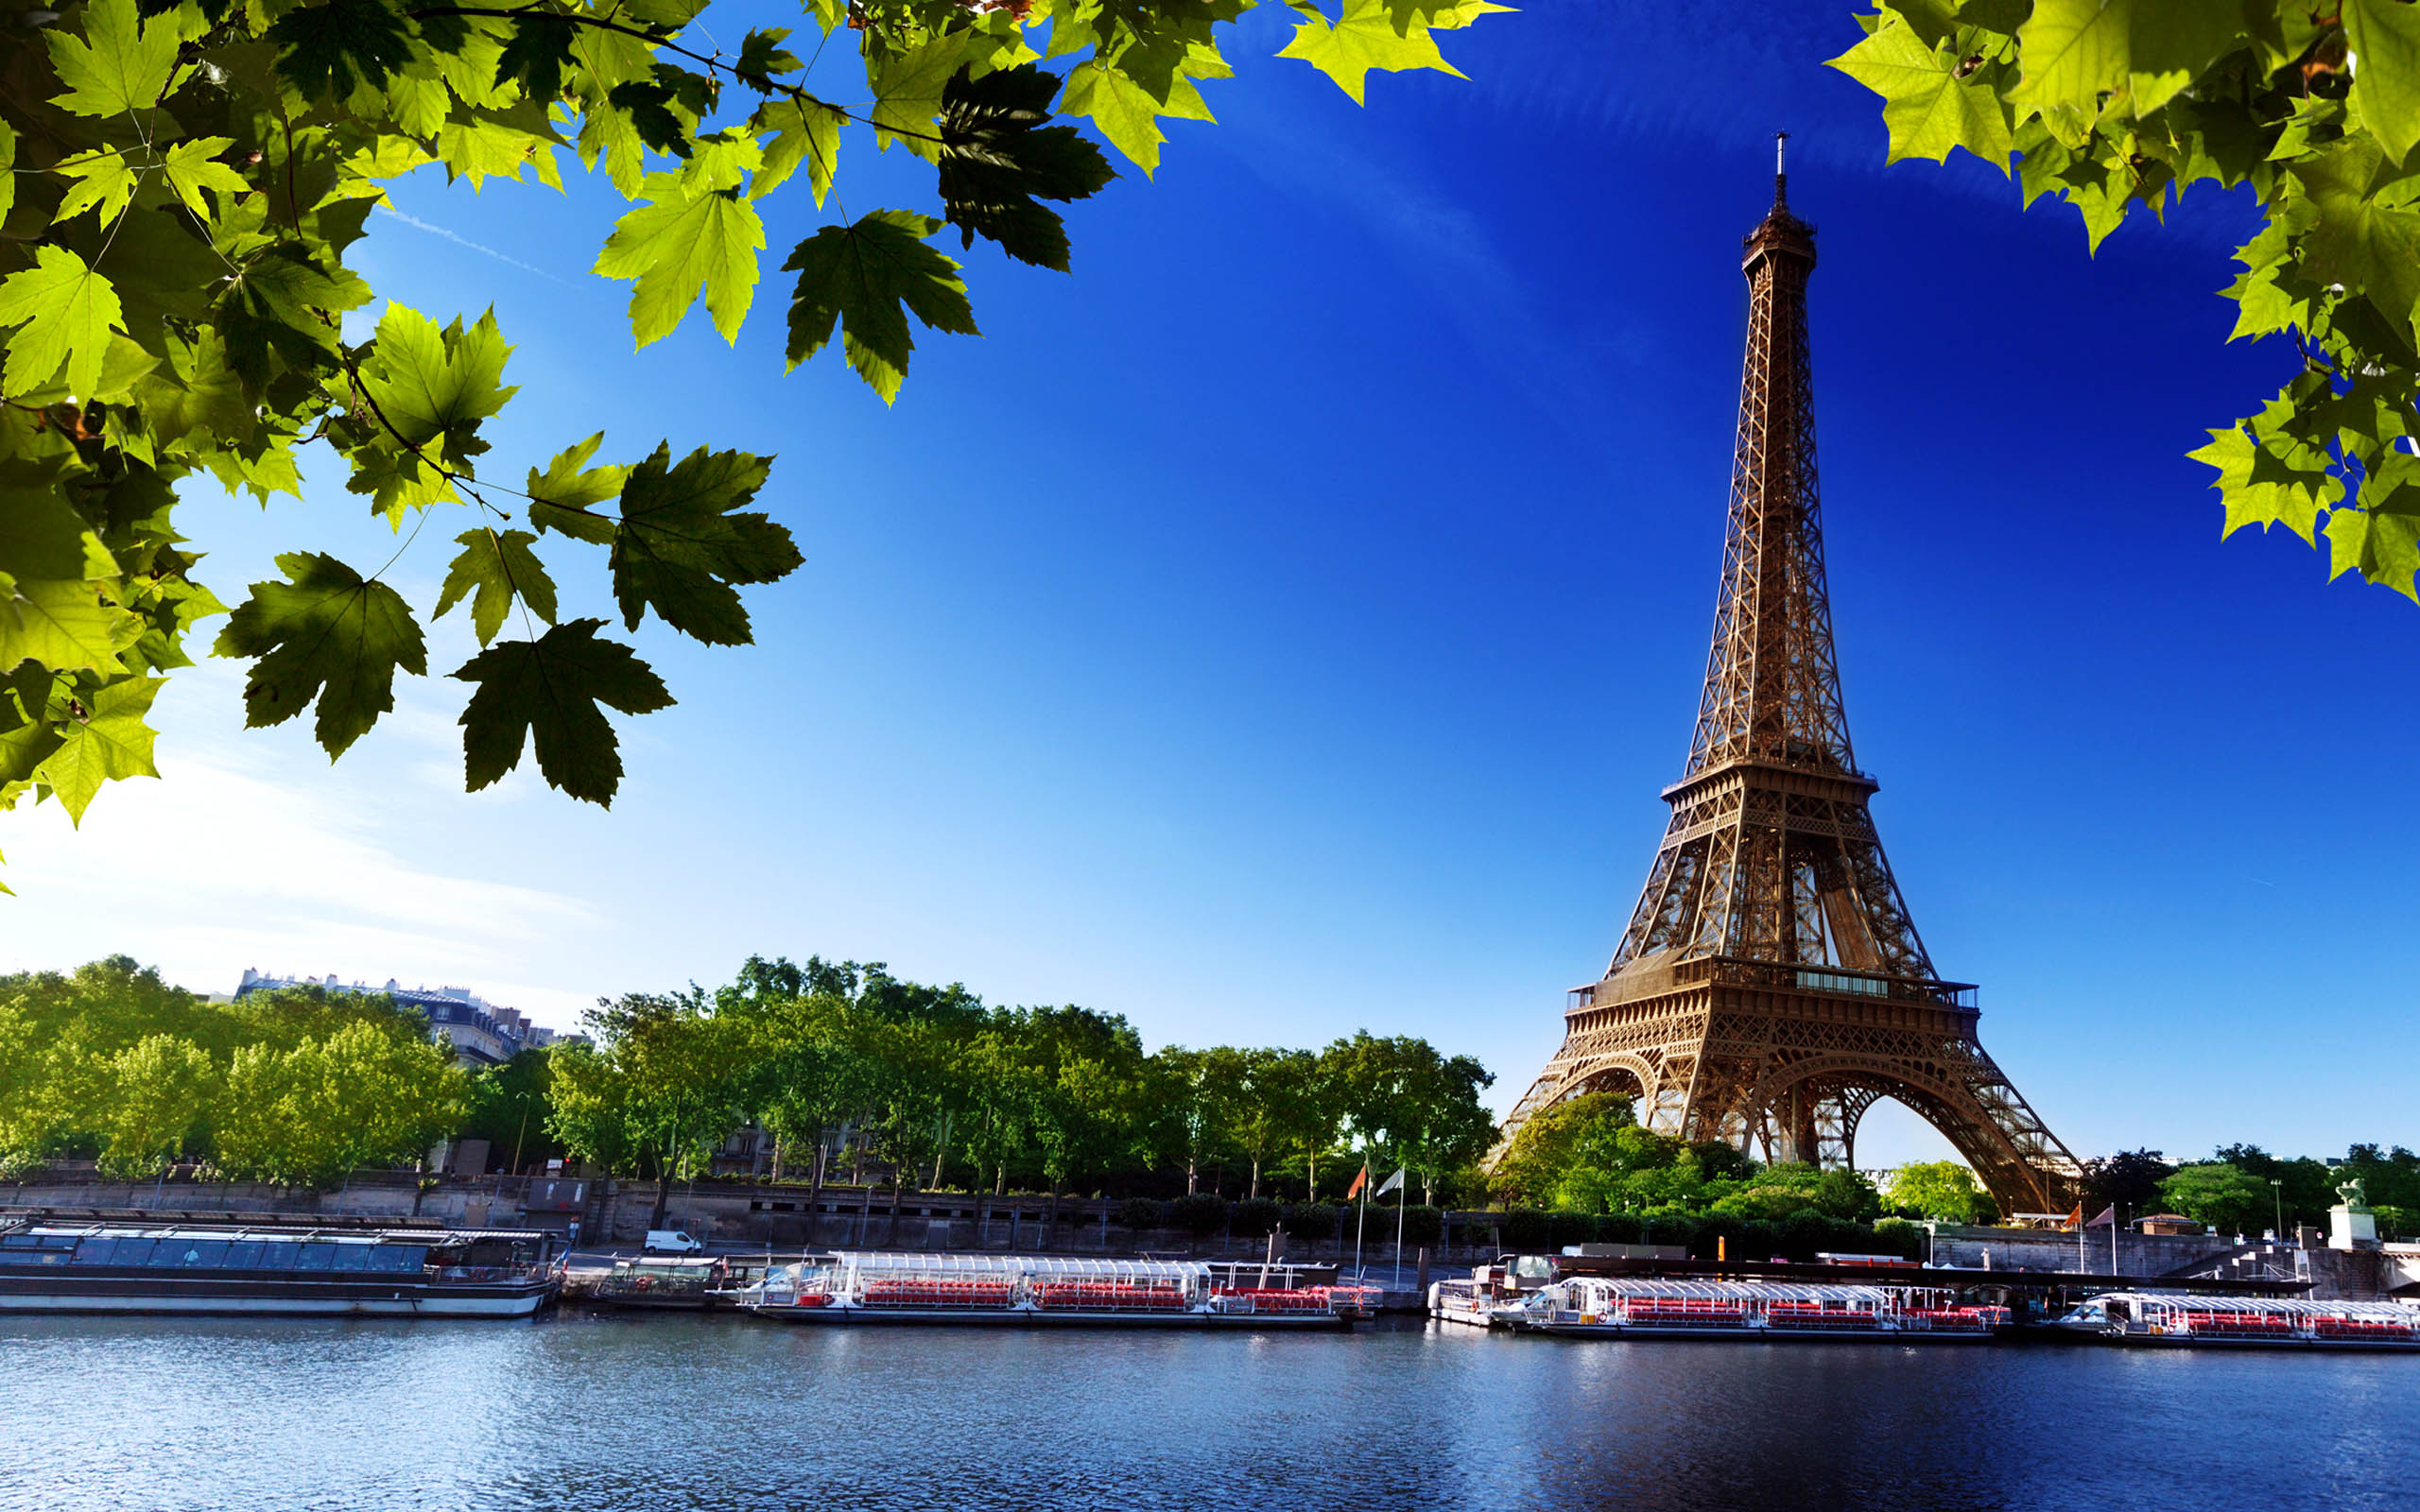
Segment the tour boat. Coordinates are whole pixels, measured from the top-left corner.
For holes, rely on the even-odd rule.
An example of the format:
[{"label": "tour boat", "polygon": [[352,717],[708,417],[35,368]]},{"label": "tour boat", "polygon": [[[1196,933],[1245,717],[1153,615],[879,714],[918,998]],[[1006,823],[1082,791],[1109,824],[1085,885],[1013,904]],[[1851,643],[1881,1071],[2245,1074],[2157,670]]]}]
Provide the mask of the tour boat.
[{"label": "tour boat", "polygon": [[741,1296],[740,1303],[760,1317],[788,1322],[835,1325],[890,1323],[977,1325],[1292,1329],[1345,1327],[1363,1302],[1354,1287],[1214,1287],[1209,1265],[1197,1262],[983,1255],[851,1252],[774,1269]]},{"label": "tour boat", "polygon": [[1534,1293],[1553,1280],[1553,1257],[1504,1255],[1492,1264],[1475,1267],[1467,1280],[1442,1280],[1431,1284],[1427,1298],[1429,1315],[1438,1320],[1486,1328],[1511,1328],[1517,1324]]},{"label": "tour boat", "polygon": [[1886,1340],[1892,1342],[1970,1342],[1987,1339],[2008,1319],[2005,1308],[1957,1306],[1946,1292],[1934,1288],[1754,1281],[1687,1280],[1584,1277],[1557,1281],[1533,1293],[1511,1324],[1524,1332],[1579,1337]]},{"label": "tour boat", "polygon": [[2058,1330],[2120,1344],[2163,1347],[2237,1347],[2420,1351],[2420,1304],[2405,1301],[2324,1301],[2186,1293],[2112,1292],[2092,1297],[2051,1323]]},{"label": "tour boat", "polygon": [[527,1318],[555,1297],[561,1270],[548,1260],[554,1236],[541,1231],[402,1229],[389,1230],[21,1224],[0,1228],[0,1312]]}]

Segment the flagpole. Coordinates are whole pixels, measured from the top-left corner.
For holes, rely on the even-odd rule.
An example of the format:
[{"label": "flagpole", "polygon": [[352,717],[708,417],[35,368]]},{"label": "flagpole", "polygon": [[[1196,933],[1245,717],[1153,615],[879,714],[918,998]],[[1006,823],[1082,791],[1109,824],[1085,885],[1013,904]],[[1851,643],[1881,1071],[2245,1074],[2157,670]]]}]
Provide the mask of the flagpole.
[{"label": "flagpole", "polygon": [[[1405,1216],[1405,1212],[1408,1203],[1408,1187],[1398,1186],[1396,1194],[1398,1198],[1398,1229],[1395,1245],[1394,1263],[1396,1289],[1400,1290]],[[1399,1170],[1398,1180],[1402,1174]]]},{"label": "flagpole", "polygon": [[1358,1185],[1360,1189],[1360,1201],[1357,1222],[1356,1264],[1356,1280],[1359,1280],[1363,1274],[1363,1238],[1366,1228],[1366,1212],[1369,1194],[1368,1166],[1366,1161]]}]

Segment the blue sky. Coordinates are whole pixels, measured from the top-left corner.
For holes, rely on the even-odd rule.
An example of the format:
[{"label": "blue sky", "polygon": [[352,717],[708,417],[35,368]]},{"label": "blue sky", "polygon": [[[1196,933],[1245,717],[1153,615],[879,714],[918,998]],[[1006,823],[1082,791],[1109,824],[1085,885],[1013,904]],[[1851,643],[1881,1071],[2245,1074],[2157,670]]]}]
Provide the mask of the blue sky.
[{"label": "blue sky", "polygon": [[[613,456],[712,443],[779,454],[764,503],[798,535],[806,567],[752,600],[760,644],[735,653],[642,633],[680,706],[623,726],[628,779],[610,816],[552,795],[526,772],[476,797],[459,792],[458,684],[407,685],[395,716],[332,769],[298,724],[246,735],[232,665],[182,677],[158,706],[164,782],[113,787],[72,839],[55,807],[9,818],[0,968],[133,953],[196,988],[228,989],[244,968],[465,985],[563,1026],[596,995],[720,980],[751,952],[872,958],[1007,1003],[1076,1002],[1130,1016],[1152,1042],[1320,1042],[1366,1025],[1482,1056],[1509,1102],[1560,1040],[1563,989],[1601,972],[1652,853],[1696,706],[1718,561],[1746,302],[1736,252],[1768,201],[1771,130],[1793,130],[1792,204],[1821,230],[1811,313],[1833,602],[1849,716],[1885,843],[1940,969],[1982,985],[1984,1043],[2080,1155],[2141,1144],[2197,1154],[2226,1139],[2325,1154],[2357,1138],[2411,1142],[2416,856],[2393,794],[2419,730],[2407,673],[2420,610],[2386,592],[2336,583],[2295,540],[2220,540],[2207,471],[2182,455],[2273,389],[2290,356],[2223,340],[2240,204],[2130,224],[2089,259],[2071,210],[2024,212],[1996,171],[1969,163],[1889,168],[1872,96],[1819,63],[1857,40],[1845,4],[1776,8],[1743,38],[1735,7],[1537,8],[1447,40],[1469,77],[1374,76],[1364,112],[1277,49],[1274,22],[1231,45],[1240,77],[1208,92],[1222,127],[1175,125],[1157,181],[1130,174],[1072,214],[1073,278],[968,255],[981,339],[929,336],[889,411],[831,357],[783,376],[779,260],[819,219],[803,193],[776,199],[756,316],[732,350],[702,320],[633,353],[617,286],[585,274],[619,204],[602,187],[406,185],[355,259],[380,292],[441,317],[494,304],[523,393],[491,429],[498,476],[602,427]],[[372,567],[392,545],[326,472],[265,512],[197,491],[180,518],[230,602],[281,549],[325,548]],[[849,210],[931,206],[928,172],[849,140],[840,181]],[[1869,1164],[1943,1151],[1912,1115],[1877,1112],[1859,1149]],[[391,577],[426,609],[458,525],[437,520]],[[435,627],[432,665],[468,657],[460,614]],[[596,583],[568,574],[569,611],[607,612]],[[728,44],[757,14],[719,6],[705,18]]]}]

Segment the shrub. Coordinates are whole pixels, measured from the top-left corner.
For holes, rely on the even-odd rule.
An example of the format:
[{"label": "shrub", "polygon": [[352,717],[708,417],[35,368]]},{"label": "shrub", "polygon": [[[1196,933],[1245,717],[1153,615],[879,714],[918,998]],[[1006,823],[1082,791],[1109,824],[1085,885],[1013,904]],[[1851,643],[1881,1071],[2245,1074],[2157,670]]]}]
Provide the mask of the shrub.
[{"label": "shrub", "polygon": [[1276,1228],[1287,1211],[1284,1205],[1270,1197],[1255,1197],[1237,1202],[1233,1209],[1232,1230],[1236,1235],[1250,1238],[1264,1238]]},{"label": "shrub", "polygon": [[1558,1211],[1548,1216],[1548,1245],[1558,1250],[1564,1246],[1593,1242],[1596,1231],[1596,1223],[1592,1214]]},{"label": "shrub", "polygon": [[1442,1211],[1433,1207],[1415,1205],[1405,1209],[1402,1215],[1402,1236],[1407,1245],[1435,1245],[1443,1229],[1443,1215]]},{"label": "shrub", "polygon": [[1165,1219],[1164,1204],[1150,1197],[1129,1197],[1117,1206],[1113,1214],[1115,1224],[1130,1229],[1147,1229],[1163,1227]]},{"label": "shrub", "polygon": [[1914,1260],[1921,1258],[1926,1232],[1920,1224],[1903,1218],[1890,1217],[1876,1221],[1868,1239],[1871,1245],[1870,1253],[1895,1253],[1904,1259]]},{"label": "shrub", "polygon": [[1549,1215],[1541,1210],[1523,1208],[1506,1210],[1499,1224],[1500,1240],[1508,1249],[1516,1252],[1535,1253],[1547,1247],[1549,1237]]},{"label": "shrub", "polygon": [[1608,1213],[1598,1220],[1598,1233],[1600,1242],[1618,1244],[1637,1244],[1643,1242],[1646,1223],[1636,1215],[1629,1213]]},{"label": "shrub", "polygon": [[1195,1193],[1178,1198],[1167,1204],[1167,1224],[1199,1236],[1219,1230],[1227,1222],[1229,1206],[1225,1199],[1210,1193]]},{"label": "shrub", "polygon": [[1288,1234],[1310,1241],[1323,1241],[1334,1238],[1338,1229],[1338,1210],[1329,1205],[1314,1202],[1289,1204],[1284,1211],[1284,1222]]},{"label": "shrub", "polygon": [[1674,1212],[1655,1214],[1648,1223],[1646,1242],[1658,1245],[1688,1246],[1695,1240],[1702,1226],[1700,1219],[1687,1213]]},{"label": "shrub", "polygon": [[1783,1226],[1771,1220],[1752,1219],[1741,1224],[1738,1233],[1730,1243],[1727,1252],[1730,1259],[1763,1262],[1787,1257]]}]

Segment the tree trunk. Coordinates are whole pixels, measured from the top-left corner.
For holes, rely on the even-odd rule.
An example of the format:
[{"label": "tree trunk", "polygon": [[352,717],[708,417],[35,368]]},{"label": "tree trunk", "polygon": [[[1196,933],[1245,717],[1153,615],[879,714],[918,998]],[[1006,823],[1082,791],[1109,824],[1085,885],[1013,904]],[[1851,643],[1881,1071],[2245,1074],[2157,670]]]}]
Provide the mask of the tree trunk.
[{"label": "tree trunk", "polygon": [[902,1191],[907,1167],[904,1161],[894,1165],[892,1180],[893,1190],[889,1211],[885,1246],[895,1248],[897,1245],[898,1226],[901,1211]]},{"label": "tree trunk", "polygon": [[945,1111],[939,1125],[936,1155],[932,1178],[926,1190],[935,1192],[941,1189],[947,1143],[951,1133],[951,1118]]},{"label": "tree trunk", "polygon": [[815,1248],[821,1246],[820,1228],[821,1223],[820,1201],[825,1179],[827,1148],[824,1138],[825,1130],[819,1125],[811,1176],[809,1198],[806,1206],[807,1225],[803,1243],[805,1248]]},{"label": "tree trunk", "polygon": [[673,1172],[672,1162],[666,1159],[659,1160],[659,1171],[654,1200],[648,1226],[649,1229],[662,1229],[665,1226],[668,1207],[669,1194]]},{"label": "tree trunk", "polygon": [[1316,1146],[1306,1143],[1306,1202],[1316,1202]]},{"label": "tree trunk", "polygon": [[861,1187],[861,1205],[855,1244],[860,1248],[864,1246],[870,1227],[873,1190],[873,1182],[863,1181],[862,1154],[860,1150],[857,1165]]},{"label": "tree trunk", "polygon": [[1063,1182],[1054,1178],[1050,1193],[1050,1199],[1045,1225],[1042,1247],[1046,1250],[1056,1248],[1056,1233]]},{"label": "tree trunk", "polygon": [[1247,1200],[1256,1199],[1258,1182],[1260,1178],[1261,1158],[1256,1152],[1253,1160],[1250,1186]]},{"label": "tree trunk", "polygon": [[1188,1151],[1187,1173],[1187,1194],[1192,1195],[1198,1192],[1198,1173],[1193,1155]]}]

